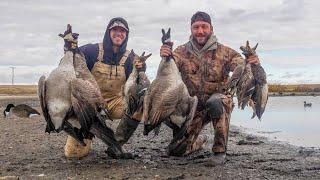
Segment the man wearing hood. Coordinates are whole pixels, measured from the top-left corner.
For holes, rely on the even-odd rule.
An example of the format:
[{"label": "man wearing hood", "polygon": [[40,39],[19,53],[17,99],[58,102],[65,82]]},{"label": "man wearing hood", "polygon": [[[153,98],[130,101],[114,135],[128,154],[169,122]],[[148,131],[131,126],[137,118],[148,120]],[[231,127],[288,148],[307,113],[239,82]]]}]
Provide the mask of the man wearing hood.
[{"label": "man wearing hood", "polygon": [[[109,110],[113,119],[121,119],[121,120],[115,134],[116,138],[119,142],[122,145],[127,142],[141,121],[130,116],[125,113],[125,103],[122,91],[123,91],[123,87],[126,81],[133,69],[133,64],[137,69],[146,70],[146,65],[133,56],[129,56],[130,51],[126,50],[129,34],[129,29],[128,24],[125,19],[118,17],[110,20],[103,39],[103,43],[89,44],[79,47],[85,57],[88,69],[89,69],[95,78],[100,88],[103,97],[106,101]],[[65,148],[65,157],[84,157],[90,152],[91,148],[92,139],[85,139],[86,146],[83,146],[70,136],[68,136]],[[109,146],[108,150],[108,154],[115,155],[112,153],[113,148]]]},{"label": "man wearing hood", "polygon": [[[179,46],[172,52],[171,47],[167,45],[162,45],[160,51],[160,57],[167,57],[172,55],[181,74],[183,80],[186,85],[191,96],[198,96],[198,104],[195,116],[187,130],[186,138],[171,143],[168,148],[169,155],[185,155],[201,148],[206,139],[198,135],[203,127],[211,121],[213,125],[215,134],[214,139],[214,143],[212,149],[214,156],[213,160],[220,164],[224,162],[226,153],[230,118],[231,113],[233,109],[233,104],[231,96],[226,94],[226,87],[229,77],[229,73],[233,71],[237,65],[242,65],[246,62],[239,53],[232,49],[218,42],[212,25],[210,16],[204,12],[196,12],[191,19],[191,36],[189,41],[185,44]],[[245,60],[249,63],[258,64],[259,60],[257,56],[252,56]],[[210,99],[211,104],[206,100]]]}]

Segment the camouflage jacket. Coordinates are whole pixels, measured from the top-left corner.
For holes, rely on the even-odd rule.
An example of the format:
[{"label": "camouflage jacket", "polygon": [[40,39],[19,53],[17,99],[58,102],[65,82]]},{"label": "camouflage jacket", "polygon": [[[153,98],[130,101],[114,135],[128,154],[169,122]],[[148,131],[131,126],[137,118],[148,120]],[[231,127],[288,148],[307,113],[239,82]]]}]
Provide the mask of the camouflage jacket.
[{"label": "camouflage jacket", "polygon": [[[206,101],[213,93],[220,93],[224,94],[226,89],[227,84],[229,79],[229,73],[233,71],[238,64],[243,64],[245,61],[239,53],[232,49],[217,42],[214,36],[214,38],[209,38],[208,42],[211,39],[211,46],[207,47],[204,51],[195,50],[194,46],[191,40],[187,43],[183,45],[179,46],[174,50],[173,55],[178,68],[181,73],[182,78],[188,89],[191,96],[197,95],[199,101],[198,108],[203,109]],[[205,47],[208,45],[206,43]]]}]

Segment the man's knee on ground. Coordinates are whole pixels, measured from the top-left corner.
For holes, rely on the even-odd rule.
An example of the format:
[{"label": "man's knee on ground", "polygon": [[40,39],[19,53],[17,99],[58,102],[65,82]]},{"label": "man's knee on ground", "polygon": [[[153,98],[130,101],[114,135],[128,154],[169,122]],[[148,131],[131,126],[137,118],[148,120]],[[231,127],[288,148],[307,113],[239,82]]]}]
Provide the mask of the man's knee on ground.
[{"label": "man's knee on ground", "polygon": [[221,116],[224,112],[224,108],[222,100],[222,95],[220,94],[214,94],[207,100],[206,105],[207,116],[211,119],[213,119],[220,118]]}]

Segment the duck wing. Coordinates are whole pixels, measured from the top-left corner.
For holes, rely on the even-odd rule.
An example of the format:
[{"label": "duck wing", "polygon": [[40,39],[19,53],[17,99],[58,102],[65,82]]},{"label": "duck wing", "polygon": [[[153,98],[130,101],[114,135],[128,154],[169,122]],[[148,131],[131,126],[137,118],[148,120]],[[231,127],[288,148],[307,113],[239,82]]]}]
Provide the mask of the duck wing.
[{"label": "duck wing", "polygon": [[128,92],[128,100],[127,98],[128,104],[128,113],[131,115],[138,111],[143,110],[144,98],[146,94],[147,90],[150,85],[150,83],[149,79],[145,76],[146,78],[139,76],[137,82],[138,80],[138,84],[133,84],[135,85],[131,86]]},{"label": "duck wing", "polygon": [[253,74],[251,70],[251,65],[249,64],[247,64],[244,70],[243,74],[240,79],[238,84],[237,91],[238,106],[239,108],[244,109],[245,107],[248,103],[255,89],[255,82]]},{"label": "duck wing", "polygon": [[46,96],[46,78],[45,76],[41,76],[38,82],[38,94],[40,102],[41,110],[42,108],[43,115],[47,123],[46,127],[45,132],[48,132],[50,134],[51,131],[55,131],[55,127],[53,123],[49,114],[47,105]]},{"label": "duck wing", "polygon": [[262,114],[264,113],[265,109],[268,99],[268,87],[266,78],[266,74],[264,70],[261,65],[252,65],[252,70],[255,80],[255,90],[251,98],[252,102],[253,112],[254,112],[252,118],[254,118],[256,114],[257,115],[259,120],[261,120]]}]

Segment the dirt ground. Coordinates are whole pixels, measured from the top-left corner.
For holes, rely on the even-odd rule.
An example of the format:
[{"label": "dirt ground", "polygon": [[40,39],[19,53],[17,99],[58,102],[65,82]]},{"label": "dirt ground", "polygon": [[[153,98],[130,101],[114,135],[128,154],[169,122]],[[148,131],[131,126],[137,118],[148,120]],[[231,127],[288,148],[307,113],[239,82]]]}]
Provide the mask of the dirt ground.
[{"label": "dirt ground", "polygon": [[[80,159],[66,159],[63,153],[63,149],[66,138],[66,133],[54,134],[45,134],[45,121],[42,116],[31,118],[33,119],[9,118],[4,119],[3,115],[0,115],[0,178],[15,179],[320,179],[320,150],[313,148],[304,148],[292,146],[277,142],[272,142],[262,137],[258,137],[246,134],[236,127],[231,127],[229,138],[227,156],[227,161],[225,165],[213,166],[207,163],[210,158],[210,146],[213,144],[208,144],[205,149],[187,157],[168,157],[165,152],[165,148],[168,144],[172,135],[168,128],[163,126],[158,137],[154,137],[151,134],[147,137],[142,135],[142,123],[128,143],[124,147],[126,150],[135,154],[136,158],[132,160],[114,160],[109,158],[104,152],[107,146],[98,139],[94,139],[93,150],[88,157]],[[15,97],[6,98],[0,97],[0,109],[2,113],[6,104],[10,102],[19,103],[26,103],[40,110],[38,101],[36,97]],[[211,135],[212,133],[212,128],[209,126],[202,132]],[[115,128],[118,122],[112,122],[112,127]]]}]

